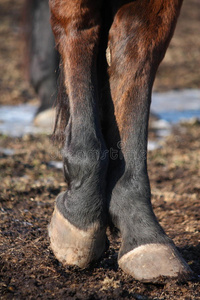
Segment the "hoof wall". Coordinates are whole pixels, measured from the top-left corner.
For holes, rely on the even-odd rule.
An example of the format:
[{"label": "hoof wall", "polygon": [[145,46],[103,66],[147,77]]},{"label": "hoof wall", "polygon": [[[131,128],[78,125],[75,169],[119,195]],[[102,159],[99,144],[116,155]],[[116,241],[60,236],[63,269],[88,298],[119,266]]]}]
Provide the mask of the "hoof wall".
[{"label": "hoof wall", "polygon": [[121,269],[126,273],[134,277],[135,279],[143,281],[153,281],[157,278],[161,276],[172,277],[184,276],[188,276],[191,272],[190,268],[186,263],[180,256],[177,251],[174,247],[170,245],[158,244],[146,244],[138,247],[127,253],[120,258],[118,263]]},{"label": "hoof wall", "polygon": [[50,223],[48,229],[50,240],[50,246],[54,253],[57,259],[64,265],[75,265],[81,268],[86,268],[93,261],[99,259],[103,252],[105,251],[107,238],[105,232],[107,228],[100,228],[99,224],[94,224],[86,230],[81,230],[77,228],[73,225],[60,213],[56,207],[55,209]]}]

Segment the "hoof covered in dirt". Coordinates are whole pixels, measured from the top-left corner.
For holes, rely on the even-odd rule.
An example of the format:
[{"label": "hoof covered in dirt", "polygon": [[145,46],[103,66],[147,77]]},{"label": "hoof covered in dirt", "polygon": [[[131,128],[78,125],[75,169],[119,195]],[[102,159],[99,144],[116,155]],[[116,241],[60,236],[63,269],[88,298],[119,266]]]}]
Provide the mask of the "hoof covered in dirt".
[{"label": "hoof covered in dirt", "polygon": [[172,245],[158,244],[147,244],[138,247],[127,253],[120,258],[118,263],[121,269],[126,273],[134,277],[135,279],[143,281],[154,281],[161,276],[172,277],[184,276],[188,277],[191,272],[190,268],[179,254],[177,250]]},{"label": "hoof covered in dirt", "polygon": [[106,232],[106,228],[100,228],[99,224],[94,224],[90,226],[87,230],[82,230],[77,228],[68,221],[59,211],[56,206],[50,223],[48,229],[50,240],[50,245],[57,259],[64,265],[75,265],[81,268],[86,268],[93,261],[98,260],[106,249],[107,241]]}]

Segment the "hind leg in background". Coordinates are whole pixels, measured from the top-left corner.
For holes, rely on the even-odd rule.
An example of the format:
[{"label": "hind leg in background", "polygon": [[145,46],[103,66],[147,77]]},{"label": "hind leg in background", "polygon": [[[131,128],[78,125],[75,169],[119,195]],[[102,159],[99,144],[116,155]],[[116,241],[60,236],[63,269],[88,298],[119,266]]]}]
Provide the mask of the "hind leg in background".
[{"label": "hind leg in background", "polygon": [[[59,61],[59,57],[57,52],[55,48],[55,42],[50,23],[50,17],[48,0],[36,0],[30,1],[29,8],[29,20],[27,20],[28,26],[30,27],[29,46],[28,44],[29,50],[30,64],[29,69],[30,77],[30,81],[32,85],[40,100],[40,104],[35,121],[35,125],[43,125],[46,121],[48,127],[49,123],[49,115],[46,115],[42,118],[43,114],[42,113],[52,108],[53,104],[55,104],[55,100],[57,96],[57,76],[56,72],[58,69]],[[46,116],[47,120],[42,120]]]},{"label": "hind leg in background", "polygon": [[[117,165],[113,161],[113,168],[109,170],[110,179],[116,178],[118,172],[120,179],[110,183],[109,190],[111,195],[110,212],[114,225],[119,228],[122,236],[122,243],[119,254],[119,266],[127,273],[140,280],[153,280],[161,275],[174,277],[180,274],[189,274],[190,270],[185,261],[181,258],[172,241],[168,238],[159,224],[152,210],[150,186],[147,171],[147,138],[149,111],[151,99],[152,86],[157,68],[164,55],[173,32],[182,1],[134,1],[120,7],[115,15],[113,23],[110,30],[107,54],[109,65],[110,86],[117,125],[121,141],[115,140],[116,146],[120,147],[121,155]],[[114,135],[111,128],[106,140],[113,139]]]},{"label": "hind leg in background", "polygon": [[108,160],[103,154],[106,150],[99,125],[97,76],[96,65],[100,26],[100,17],[99,13],[101,6],[101,1],[86,0],[68,1],[57,1],[50,1],[52,26],[58,47],[62,60],[65,79],[65,86],[68,96],[70,116],[64,133],[65,137],[65,142],[63,150],[64,164],[64,172],[68,187],[67,191],[59,195],[56,200],[55,209],[49,227],[49,232],[51,243],[51,248],[58,259],[64,264],[76,265],[80,267],[87,267],[90,262],[99,258],[106,248],[106,221],[105,182]]}]

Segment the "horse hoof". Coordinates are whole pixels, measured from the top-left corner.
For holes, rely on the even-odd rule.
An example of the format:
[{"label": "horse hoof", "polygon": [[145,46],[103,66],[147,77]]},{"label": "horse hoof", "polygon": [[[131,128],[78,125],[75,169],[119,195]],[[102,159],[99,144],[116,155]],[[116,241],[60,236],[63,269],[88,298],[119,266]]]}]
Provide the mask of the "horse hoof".
[{"label": "horse hoof", "polygon": [[136,279],[142,281],[154,281],[160,276],[174,277],[183,276],[187,278],[192,271],[180,255],[179,255],[177,250],[172,245],[158,244],[147,244],[138,247],[127,253],[120,258],[118,263],[121,269],[126,273],[132,276]]},{"label": "horse hoof", "polygon": [[52,108],[51,109],[47,109],[38,113],[35,117],[34,120],[34,124],[35,126],[47,129],[53,131],[55,121],[56,117],[56,110]]},{"label": "horse hoof", "polygon": [[50,240],[50,246],[54,253],[57,259],[64,265],[75,265],[81,268],[86,268],[91,262],[96,260],[100,258],[106,248],[107,237],[106,236],[106,228],[100,228],[99,224],[94,224],[90,226],[87,230],[81,230],[77,228],[68,221],[59,211],[56,207],[55,207],[50,224],[49,223],[48,229]]}]

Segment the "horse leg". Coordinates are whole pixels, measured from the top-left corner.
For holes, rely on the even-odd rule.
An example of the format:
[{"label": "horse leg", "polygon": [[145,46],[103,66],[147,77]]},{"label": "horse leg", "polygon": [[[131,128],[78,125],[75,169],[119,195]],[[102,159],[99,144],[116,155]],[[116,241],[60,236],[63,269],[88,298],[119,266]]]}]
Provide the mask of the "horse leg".
[{"label": "horse leg", "polygon": [[114,225],[120,229],[122,237],[122,243],[119,254],[119,266],[127,273],[140,280],[151,280],[161,275],[174,277],[180,274],[186,274],[191,271],[177,251],[172,241],[168,238],[159,224],[152,210],[150,186],[147,171],[147,138],[149,111],[151,99],[152,86],[158,66],[163,58],[173,32],[182,1],[158,1],[136,1],[123,5],[118,9],[109,33],[109,41],[107,53],[109,64],[110,87],[116,121],[119,133],[120,140],[113,140],[113,128],[109,129],[111,133],[107,135],[106,142],[118,145],[121,157],[116,163],[112,162],[113,166],[110,170],[110,212]]},{"label": "horse leg", "polygon": [[63,151],[64,161],[64,172],[66,180],[68,184],[68,190],[58,196],[56,202],[54,213],[49,228],[49,232],[51,243],[51,248],[58,259],[65,264],[77,265],[80,267],[86,267],[93,260],[99,258],[105,249],[106,245],[106,214],[105,191],[105,178],[108,162],[108,158],[102,154],[106,151],[99,124],[97,74],[96,65],[100,26],[100,15],[101,1],[86,0],[68,1],[55,1],[51,0],[50,4],[52,16],[51,18],[53,30],[62,60],[65,79],[65,86],[68,96],[70,115],[64,134],[65,136],[65,142]]},{"label": "horse leg", "polygon": [[37,112],[37,114],[45,110],[52,108],[56,98],[57,88],[57,76],[55,72],[58,68],[59,60],[58,54],[55,49],[55,43],[49,20],[50,18],[48,0],[35,0],[30,2],[29,7],[30,13],[28,22],[30,27],[29,58],[30,56],[30,81],[35,91],[38,95],[40,99],[40,106]]}]

